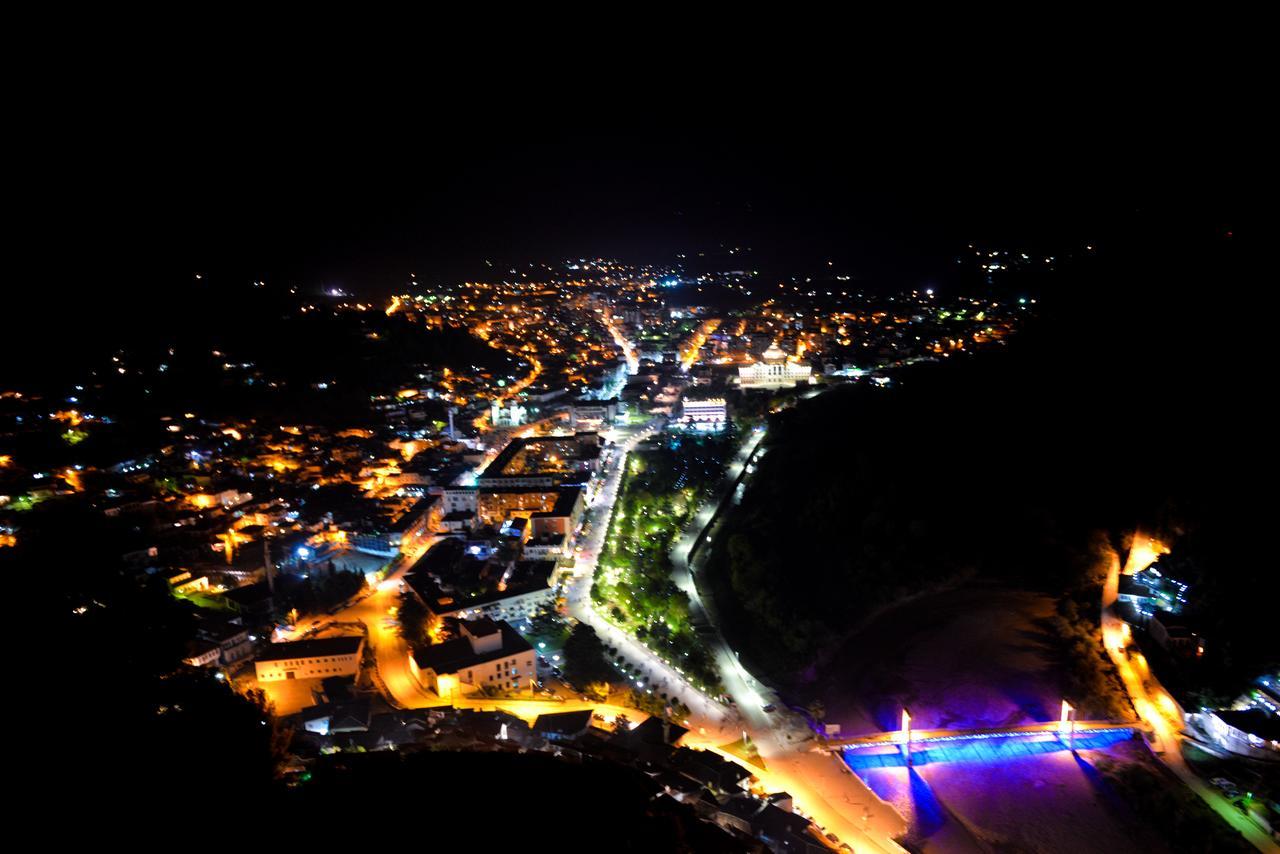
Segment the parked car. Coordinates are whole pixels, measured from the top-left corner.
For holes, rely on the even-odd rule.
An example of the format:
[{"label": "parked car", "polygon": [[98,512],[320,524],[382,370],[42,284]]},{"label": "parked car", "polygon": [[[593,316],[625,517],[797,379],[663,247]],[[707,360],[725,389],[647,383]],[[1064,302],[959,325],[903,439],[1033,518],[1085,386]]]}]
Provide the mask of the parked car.
[{"label": "parked car", "polygon": [[1233,797],[1239,794],[1239,789],[1237,785],[1229,779],[1221,777],[1216,777],[1209,782],[1229,796]]}]

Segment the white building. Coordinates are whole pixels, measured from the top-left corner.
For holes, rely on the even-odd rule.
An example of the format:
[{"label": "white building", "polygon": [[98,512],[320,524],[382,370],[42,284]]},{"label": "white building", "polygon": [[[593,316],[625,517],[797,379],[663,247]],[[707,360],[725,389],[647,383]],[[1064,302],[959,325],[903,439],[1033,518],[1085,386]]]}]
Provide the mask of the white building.
[{"label": "white building", "polygon": [[1280,758],[1280,720],[1259,708],[1207,710],[1190,716],[1218,747],[1236,754],[1259,759],[1275,761]]},{"label": "white building", "polygon": [[682,403],[682,412],[684,420],[696,425],[717,426],[723,425],[727,419],[727,413],[726,402],[724,398],[695,399],[685,398]]},{"label": "white building", "polygon": [[488,688],[505,691],[528,691],[536,679],[536,662],[533,647],[507,623],[483,619],[462,621],[460,637],[422,648],[411,654],[409,661],[410,671],[423,687],[446,699],[452,699]]},{"label": "white building", "polygon": [[430,492],[441,495],[443,514],[448,515],[462,511],[475,514],[477,507],[477,490],[475,486],[448,486],[446,487],[433,487]]},{"label": "white building", "polygon": [[788,387],[810,382],[812,370],[811,366],[789,361],[786,355],[775,342],[764,352],[761,362],[738,368],[740,386],[745,389],[772,389]]},{"label": "white building", "polygon": [[256,677],[261,682],[352,675],[358,674],[365,639],[354,636],[344,636],[271,644],[255,661]]},{"label": "white building", "polygon": [[505,404],[497,399],[492,399],[490,410],[490,423],[494,428],[511,427],[522,425],[527,422],[528,409],[518,401],[512,399]]},{"label": "white building", "polygon": [[222,650],[217,644],[206,641],[199,640],[191,642],[188,646],[187,657],[183,658],[184,663],[196,667],[212,665],[218,663],[221,657]]}]

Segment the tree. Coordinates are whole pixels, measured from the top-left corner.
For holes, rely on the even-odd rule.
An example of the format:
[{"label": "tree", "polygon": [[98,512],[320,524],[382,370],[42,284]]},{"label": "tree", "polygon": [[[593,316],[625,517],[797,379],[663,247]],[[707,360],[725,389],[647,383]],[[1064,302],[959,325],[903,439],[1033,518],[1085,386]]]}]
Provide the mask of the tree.
[{"label": "tree", "polygon": [[592,627],[584,623],[578,623],[573,629],[564,647],[565,666],[564,671],[568,680],[576,685],[585,685],[592,682],[608,682],[614,674],[605,656],[603,644]]},{"label": "tree", "polygon": [[401,637],[412,646],[422,645],[428,643],[428,625],[429,615],[424,605],[412,591],[407,591],[401,595],[398,612],[399,630]]}]

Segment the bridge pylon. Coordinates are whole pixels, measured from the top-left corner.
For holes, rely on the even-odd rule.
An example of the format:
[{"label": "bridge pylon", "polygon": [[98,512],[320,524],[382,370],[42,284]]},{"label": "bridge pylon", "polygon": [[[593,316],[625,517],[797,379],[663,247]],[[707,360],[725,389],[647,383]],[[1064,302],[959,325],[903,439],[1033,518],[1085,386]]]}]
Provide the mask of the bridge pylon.
[{"label": "bridge pylon", "polygon": [[1065,698],[1062,702],[1061,713],[1058,729],[1060,739],[1065,735],[1068,749],[1074,753],[1074,738],[1076,730],[1076,710]]}]

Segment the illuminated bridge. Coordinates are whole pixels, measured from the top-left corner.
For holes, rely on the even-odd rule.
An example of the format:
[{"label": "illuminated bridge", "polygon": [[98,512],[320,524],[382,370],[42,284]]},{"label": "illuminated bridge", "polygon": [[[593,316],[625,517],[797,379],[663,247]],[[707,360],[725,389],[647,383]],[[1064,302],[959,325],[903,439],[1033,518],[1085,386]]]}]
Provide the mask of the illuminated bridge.
[{"label": "illuminated bridge", "polygon": [[1104,721],[1076,721],[1072,719],[1007,728],[952,730],[913,730],[909,728],[909,717],[904,716],[905,729],[855,737],[826,740],[826,749],[840,754],[844,762],[854,771],[875,767],[897,767],[945,762],[990,762],[1058,751],[1103,748],[1129,739],[1136,733],[1150,730],[1145,723],[1119,723]]}]

